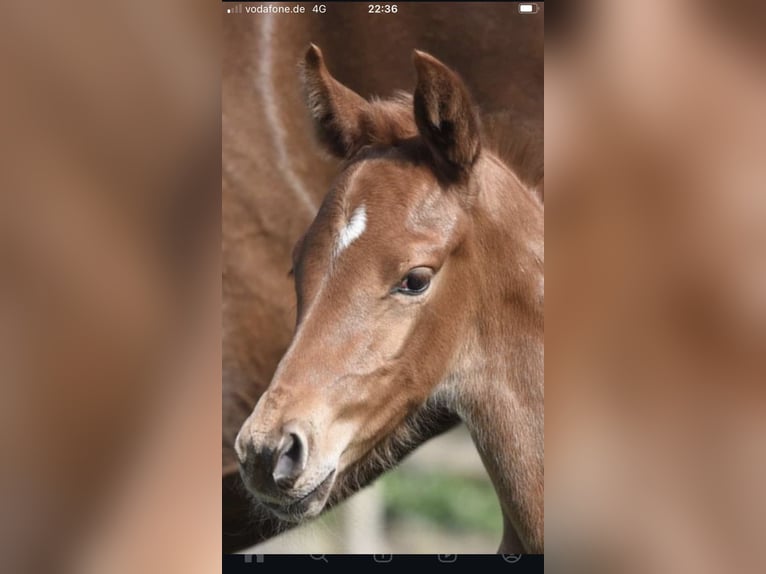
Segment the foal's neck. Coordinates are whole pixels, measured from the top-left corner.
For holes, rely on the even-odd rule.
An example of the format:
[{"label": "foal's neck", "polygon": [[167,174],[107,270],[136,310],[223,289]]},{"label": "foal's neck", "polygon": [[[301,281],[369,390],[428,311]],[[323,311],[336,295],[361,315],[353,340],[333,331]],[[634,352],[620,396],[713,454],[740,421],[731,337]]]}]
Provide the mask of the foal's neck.
[{"label": "foal's neck", "polygon": [[498,161],[490,157],[481,161],[476,178],[478,189],[474,220],[476,273],[481,286],[467,330],[474,335],[462,351],[453,387],[459,413],[469,429],[499,496],[505,522],[505,531],[501,551],[543,552],[544,475],[543,322],[543,209],[536,197],[522,186],[518,179]]}]

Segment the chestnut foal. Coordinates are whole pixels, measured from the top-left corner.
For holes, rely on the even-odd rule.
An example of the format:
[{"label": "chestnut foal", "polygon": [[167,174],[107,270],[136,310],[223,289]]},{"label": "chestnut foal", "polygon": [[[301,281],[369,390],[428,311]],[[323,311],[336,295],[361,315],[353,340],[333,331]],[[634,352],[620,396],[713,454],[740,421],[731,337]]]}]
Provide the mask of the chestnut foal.
[{"label": "chestnut foal", "polygon": [[461,420],[467,425],[498,494],[505,524],[501,552],[544,550],[544,288],[543,209],[539,200],[486,146],[469,92],[458,76],[431,55],[414,52],[417,84],[414,94],[369,102],[331,77],[318,47],[309,47],[302,70],[308,105],[326,149],[345,160],[314,221],[294,249],[293,265],[298,308],[295,334],[268,388],[239,432],[235,445],[244,482],[257,502],[285,521],[297,522],[314,516],[374,479],[427,439]]}]

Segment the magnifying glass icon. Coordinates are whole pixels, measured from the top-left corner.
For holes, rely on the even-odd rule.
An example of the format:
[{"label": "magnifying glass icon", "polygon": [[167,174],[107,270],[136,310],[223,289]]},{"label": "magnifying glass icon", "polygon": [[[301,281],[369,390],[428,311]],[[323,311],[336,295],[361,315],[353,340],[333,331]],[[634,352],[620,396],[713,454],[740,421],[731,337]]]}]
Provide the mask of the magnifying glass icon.
[{"label": "magnifying glass icon", "polygon": [[324,554],[320,554],[318,555],[310,555],[310,557],[314,560],[319,561],[323,561],[328,564],[328,560],[327,560],[325,555]]}]

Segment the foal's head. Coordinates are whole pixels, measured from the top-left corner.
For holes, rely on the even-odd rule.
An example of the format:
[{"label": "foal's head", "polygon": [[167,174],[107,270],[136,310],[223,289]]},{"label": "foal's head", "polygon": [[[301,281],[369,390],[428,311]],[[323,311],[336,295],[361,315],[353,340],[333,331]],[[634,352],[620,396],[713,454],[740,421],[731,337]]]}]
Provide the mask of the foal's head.
[{"label": "foal's head", "polygon": [[240,431],[236,446],[245,483],[259,501],[284,519],[296,520],[317,514],[344,491],[394,463],[391,444],[418,433],[415,415],[435,406],[434,389],[449,375],[459,353],[464,327],[478,304],[481,267],[473,207],[480,189],[493,174],[477,172],[483,156],[478,121],[468,91],[457,75],[432,56],[419,52],[413,54],[418,83],[413,95],[369,102],[335,80],[328,72],[319,49],[311,45],[302,68],[309,108],[324,146],[344,162],[313,223],[294,249],[293,266],[297,298],[297,326],[292,342],[269,387]]}]

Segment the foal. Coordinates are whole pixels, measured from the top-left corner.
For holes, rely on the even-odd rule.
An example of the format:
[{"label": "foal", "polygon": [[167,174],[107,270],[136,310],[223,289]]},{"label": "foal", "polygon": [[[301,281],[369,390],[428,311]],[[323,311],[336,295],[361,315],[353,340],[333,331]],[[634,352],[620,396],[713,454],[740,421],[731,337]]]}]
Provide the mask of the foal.
[{"label": "foal", "polygon": [[297,324],[293,339],[269,387],[240,431],[235,444],[243,479],[257,501],[282,519],[296,522],[315,515],[375,478],[428,438],[463,420],[469,429],[499,497],[505,524],[500,551],[543,552],[544,427],[543,416],[543,209],[539,201],[483,143],[478,118],[466,87],[456,74],[427,53],[414,52],[417,85],[413,95],[369,102],[331,77],[318,47],[309,47],[302,69],[308,104],[322,142],[330,152],[345,160],[313,223],[293,251],[293,265],[297,298]]}]

